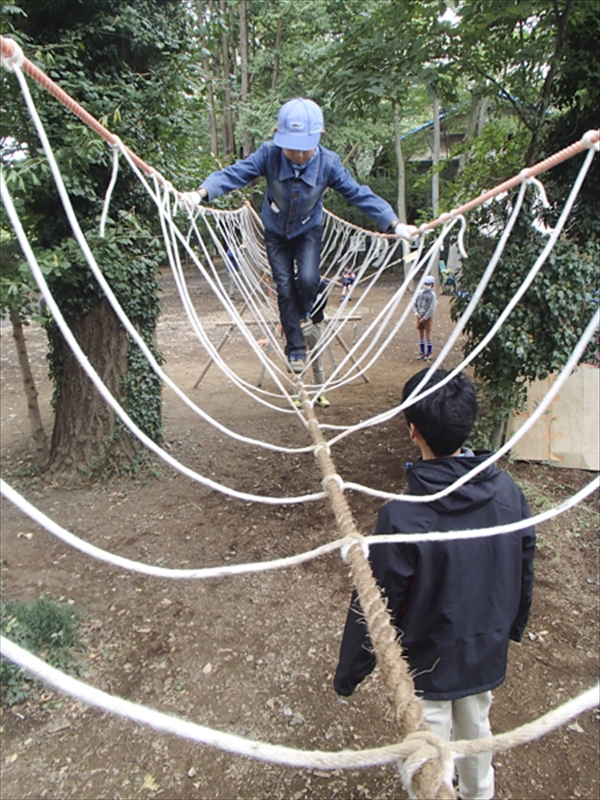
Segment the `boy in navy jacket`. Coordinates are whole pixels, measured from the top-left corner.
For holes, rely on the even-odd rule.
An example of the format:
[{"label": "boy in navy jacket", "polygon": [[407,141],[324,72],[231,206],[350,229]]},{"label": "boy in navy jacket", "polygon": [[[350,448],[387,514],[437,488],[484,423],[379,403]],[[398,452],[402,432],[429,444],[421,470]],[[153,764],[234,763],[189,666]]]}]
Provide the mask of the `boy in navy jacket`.
[{"label": "boy in navy jacket", "polygon": [[[520,641],[527,623],[532,599],[535,530],[529,525],[513,533],[459,540],[372,545],[369,553],[373,572],[385,595],[422,703],[424,716],[432,730],[448,740],[485,738],[491,736],[489,716],[493,690],[505,679],[509,640]],[[409,494],[428,495],[442,490],[485,460],[489,453],[474,453],[463,446],[475,421],[477,406],[473,384],[463,375],[456,375],[450,382],[404,410],[411,438],[421,451],[422,459],[408,467]],[[485,528],[528,519],[530,510],[520,489],[509,476],[492,465],[450,494],[427,504],[394,500],[381,507],[375,533],[419,533]],[[346,622],[334,684],[337,693],[348,696],[376,665],[358,602],[354,593]],[[458,760],[459,792],[463,798],[493,798],[494,776],[490,754]],[[413,375],[402,390],[405,401],[428,370]],[[449,374],[444,370],[437,370],[424,388],[429,388]]]}]

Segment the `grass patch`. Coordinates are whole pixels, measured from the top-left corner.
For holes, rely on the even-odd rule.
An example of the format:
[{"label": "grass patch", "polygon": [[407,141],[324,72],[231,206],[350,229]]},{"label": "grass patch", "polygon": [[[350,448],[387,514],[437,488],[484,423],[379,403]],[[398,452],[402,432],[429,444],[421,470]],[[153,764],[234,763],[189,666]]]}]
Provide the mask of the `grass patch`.
[{"label": "grass patch", "polygon": [[[41,597],[32,602],[20,601],[1,601],[0,606],[0,627],[2,634],[15,643],[33,653],[51,665],[64,671],[79,672],[73,653],[80,647],[79,636],[80,632],[81,616],[70,604],[56,602],[45,597]],[[12,705],[27,699],[35,681],[33,676],[3,657],[0,661],[0,699],[3,705]]]}]

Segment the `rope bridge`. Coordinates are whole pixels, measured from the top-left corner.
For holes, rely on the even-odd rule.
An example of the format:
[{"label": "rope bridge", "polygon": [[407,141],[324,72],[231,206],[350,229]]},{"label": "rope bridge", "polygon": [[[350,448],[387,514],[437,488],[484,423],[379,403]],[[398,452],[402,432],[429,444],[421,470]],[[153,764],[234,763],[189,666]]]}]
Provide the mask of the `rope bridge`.
[{"label": "rope bridge", "polygon": [[[396,237],[363,231],[328,213],[325,218],[322,271],[330,293],[346,264],[354,270],[363,289],[351,316],[342,302],[332,314],[302,376],[289,375],[276,329],[277,316],[260,223],[249,204],[233,212],[206,208],[185,215],[186,232],[176,222],[179,192],[26,59],[14,41],[1,37],[2,65],[14,72],[43,147],[71,228],[92,272],[126,331],[144,354],[157,376],[200,418],[234,440],[274,452],[314,455],[322,477],[322,491],[279,497],[242,492],[190,469],[142,433],[102,382],[77,343],[47,285],[19,219],[2,174],[1,195],[17,237],[47,306],[82,368],[121,421],[149,449],[177,471],[210,488],[237,499],[280,506],[329,498],[341,536],[311,551],[273,561],[184,570],[161,568],[132,561],[85,543],[35,508],[2,480],[2,495],[51,533],[90,556],[135,572],[175,579],[202,579],[291,567],[339,548],[348,562],[394,716],[400,744],[355,752],[300,751],[271,745],[215,731],[106,694],[56,670],[2,636],[2,654],[59,689],[90,704],[154,728],[240,754],[275,763],[319,769],[346,769],[398,761],[402,782],[411,797],[454,797],[452,782],[454,759],[477,753],[504,750],[538,737],[600,703],[598,686],[520,729],[484,740],[449,743],[427,730],[401,648],[367,558],[370,543],[464,538],[499,535],[550,519],[566,511],[598,489],[598,478],[560,505],[528,520],[494,528],[455,532],[365,537],[357,530],[346,496],[347,489],[387,499],[427,503],[452,492],[506,453],[538,420],[579,361],[598,327],[599,315],[596,311],[548,395],[522,427],[477,469],[433,496],[398,495],[344,480],[336,469],[332,454],[335,444],[363,429],[386,422],[438,387],[427,387],[427,376],[404,403],[356,424],[343,426],[320,423],[313,410],[317,398],[324,390],[333,391],[361,377],[382,356],[410,312],[410,287],[417,275],[429,275],[446,238],[460,224],[459,244],[466,225],[465,212],[521,185],[509,219],[479,285],[429,372],[441,365],[465,327],[496,268],[530,187],[544,196],[536,175],[577,154],[588,151],[554,230],[525,279],[480,344],[439,385],[464,369],[495,335],[545,263],[563,229],[598,147],[599,131],[590,131],[583,139],[474,200],[421,227],[418,247],[409,255]],[[137,176],[157,208],[172,274],[192,329],[214,363],[240,391],[271,410],[293,416],[305,428],[311,444],[295,448],[242,435],[219,422],[190,399],[161,368],[116,299],[88,245],[74,213],[58,167],[23,73],[30,75],[109,142],[114,152],[114,168],[101,220],[103,231],[121,159]],[[228,323],[238,332],[275,389],[253,385],[229,367],[209,337],[191,301],[182,261],[183,252],[220,301]],[[383,272],[401,264],[405,277],[380,310],[321,385],[309,384],[305,373],[334,341],[340,342]],[[226,263],[230,253],[235,261],[234,281],[244,301],[240,311],[229,297],[211,249]]]}]

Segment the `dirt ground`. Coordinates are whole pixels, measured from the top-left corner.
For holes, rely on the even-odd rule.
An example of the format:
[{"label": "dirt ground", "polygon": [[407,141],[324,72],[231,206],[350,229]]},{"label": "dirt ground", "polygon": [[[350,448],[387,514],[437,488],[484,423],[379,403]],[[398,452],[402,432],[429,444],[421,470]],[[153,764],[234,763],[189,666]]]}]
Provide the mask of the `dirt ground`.
[{"label": "dirt ground", "polygon": [[[68,600],[84,612],[83,680],[108,692],[213,728],[258,740],[303,749],[360,749],[395,742],[395,734],[377,670],[347,701],[336,697],[331,684],[351,587],[346,568],[337,553],[284,571],[203,581],[176,581],[144,577],[105,565],[70,548],[30,521],[8,502],[2,502],[2,591],[10,599],[33,599],[41,595]],[[274,766],[156,733],[41,688],[28,701],[3,710],[1,798],[270,798],[378,798],[404,797],[394,766],[331,773]],[[4,478],[59,524],[91,543],[131,559],[171,567],[194,567],[271,559],[302,552],[338,536],[327,502],[280,507],[230,500],[163,465],[140,478],[64,485],[32,475],[27,416],[9,327],[2,331],[2,468]],[[507,682],[495,691],[491,722],[498,733],[532,720],[593,685],[598,677],[598,552],[596,498],[538,529],[535,597],[528,633],[521,644],[511,644]],[[245,491],[276,495],[319,491],[319,478],[312,456],[273,453],[237,443],[207,425],[165,390],[164,421],[166,449],[185,464],[219,481]],[[296,420],[268,409],[239,392],[214,366],[197,389],[192,387],[207,359],[187,326],[171,280],[165,277],[159,339],[168,374],[201,406],[236,431],[282,444],[307,445],[307,433]],[[598,712],[590,712],[539,741],[496,757],[497,798],[599,798]],[[370,384],[359,381],[330,394],[331,408],[317,410],[320,420],[342,424],[366,418],[395,404],[404,381],[417,369],[413,323],[397,335],[383,358],[369,372]],[[332,450],[338,470],[345,478],[396,491],[405,487],[404,463],[416,457],[400,419],[347,438]],[[525,491],[534,513],[554,505],[591,480],[591,473],[532,464],[503,462]],[[33,324],[28,331],[28,342],[48,431],[51,424],[43,333]],[[260,371],[236,333],[222,351],[228,363],[254,385]],[[215,342],[222,337],[215,301],[199,279],[192,279],[192,294]],[[370,533],[381,501],[353,493],[348,496],[360,530]],[[397,279],[390,275],[370,298],[357,331],[390,293]],[[451,330],[447,297],[441,297],[434,331],[437,348]]]}]

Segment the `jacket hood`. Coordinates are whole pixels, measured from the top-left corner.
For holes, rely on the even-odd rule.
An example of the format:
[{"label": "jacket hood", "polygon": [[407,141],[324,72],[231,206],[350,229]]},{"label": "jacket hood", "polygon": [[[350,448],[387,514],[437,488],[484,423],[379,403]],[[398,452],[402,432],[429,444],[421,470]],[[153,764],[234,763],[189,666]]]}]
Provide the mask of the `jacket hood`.
[{"label": "jacket hood", "polygon": [[[411,493],[418,495],[434,494],[443,489],[472,470],[489,457],[490,451],[480,451],[474,454],[468,449],[464,455],[418,461],[408,467],[407,476]],[[498,483],[496,479],[501,473],[494,465],[490,465],[470,480],[447,496],[434,501],[429,505],[438,513],[460,513],[468,509],[472,510],[487,503],[494,498],[498,489]]]}]

